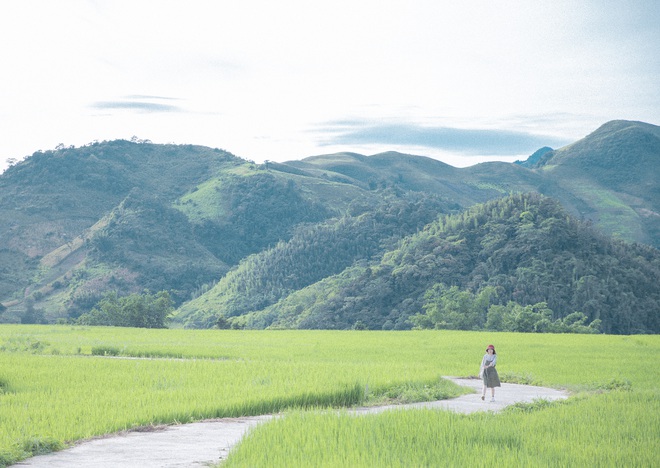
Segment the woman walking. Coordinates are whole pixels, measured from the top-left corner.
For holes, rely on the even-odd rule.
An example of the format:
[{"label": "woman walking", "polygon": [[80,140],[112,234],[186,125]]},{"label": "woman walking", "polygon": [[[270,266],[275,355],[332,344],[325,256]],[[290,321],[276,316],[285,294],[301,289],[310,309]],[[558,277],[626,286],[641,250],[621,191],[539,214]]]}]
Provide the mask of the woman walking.
[{"label": "woman walking", "polygon": [[491,388],[491,402],[495,402],[495,387],[500,387],[501,385],[496,368],[497,355],[494,347],[492,344],[487,346],[486,353],[482,360],[479,376],[483,379],[483,390],[481,399],[485,400],[487,388]]}]

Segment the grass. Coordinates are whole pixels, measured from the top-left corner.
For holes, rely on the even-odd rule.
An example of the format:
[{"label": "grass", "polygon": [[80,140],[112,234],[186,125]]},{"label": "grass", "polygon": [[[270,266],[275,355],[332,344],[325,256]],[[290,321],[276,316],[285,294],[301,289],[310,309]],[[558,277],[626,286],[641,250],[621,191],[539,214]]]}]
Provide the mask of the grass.
[{"label": "grass", "polygon": [[510,194],[511,189],[501,184],[497,184],[488,182],[473,182],[466,184],[478,189],[483,190],[493,190],[499,193],[504,194]]},{"label": "grass", "polygon": [[[593,456],[591,466],[612,466],[630,455],[634,467],[657,459],[659,387],[653,369],[660,344],[657,336],[553,335],[440,331],[389,332],[317,331],[156,330],[97,327],[1,325],[0,334],[0,466],[86,438],[142,426],[192,421],[209,418],[289,411],[286,416],[259,427],[231,454],[226,466],[424,466],[428,459],[447,460],[446,466],[477,465],[498,460],[532,466],[575,466],[567,456],[583,463]],[[538,404],[518,407],[502,414],[461,415],[419,410],[354,418],[349,415],[308,410],[315,408],[338,408],[371,402],[416,401],[454,395],[461,391],[439,379],[440,375],[475,376],[486,344],[493,342],[498,348],[500,375],[505,380],[567,388],[580,396],[561,404]],[[258,456],[268,453],[268,463]],[[483,438],[482,432],[498,436]]]},{"label": "grass", "polygon": [[660,399],[649,391],[633,395],[614,392],[590,397],[543,405],[531,411],[508,411],[503,414],[481,413],[462,415],[446,411],[422,410],[392,411],[364,417],[326,412],[295,412],[254,429],[230,455],[223,468],[253,466],[358,467],[497,466],[556,467],[613,466],[655,466],[657,458],[658,423],[657,416],[660,412]]},{"label": "grass", "polygon": [[464,389],[458,388],[452,382],[443,379],[439,380],[436,379],[429,382],[408,382],[388,388],[382,388],[375,391],[367,391],[365,404],[368,406],[373,406],[397,404],[403,404],[427,401],[443,400],[456,397],[464,393],[469,393],[470,389]]},{"label": "grass", "polygon": [[217,219],[225,217],[227,213],[218,194],[222,183],[219,179],[212,179],[199,185],[194,192],[182,196],[180,201],[174,206],[184,213],[191,219],[196,222],[200,222],[206,219]]},{"label": "grass", "polygon": [[[487,413],[464,415],[432,410],[416,410],[386,413],[358,418],[345,413],[327,412],[295,412],[254,429],[231,453],[223,468],[245,466],[365,467],[382,466],[540,466],[544,467],[621,466],[654,466],[660,453],[660,395],[655,372],[651,371],[660,342],[657,336],[602,336],[494,334],[489,337],[498,344],[503,380],[557,386],[571,389],[576,396],[567,401],[557,402],[538,401],[532,404],[514,405],[502,414]],[[442,332],[435,336],[447,338],[442,350],[451,353],[479,334],[467,332]]]},{"label": "grass", "polygon": [[591,182],[585,179],[572,182],[571,191],[592,206],[599,214],[599,218],[597,222],[604,230],[620,238],[630,240],[641,237],[641,232],[640,217],[631,206],[620,199],[613,192]]}]

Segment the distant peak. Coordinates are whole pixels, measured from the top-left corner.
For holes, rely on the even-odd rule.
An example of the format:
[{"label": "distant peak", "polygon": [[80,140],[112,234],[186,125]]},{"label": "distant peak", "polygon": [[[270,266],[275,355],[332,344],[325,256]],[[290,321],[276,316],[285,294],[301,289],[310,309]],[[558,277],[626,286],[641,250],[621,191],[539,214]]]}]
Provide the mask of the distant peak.
[{"label": "distant peak", "polygon": [[605,133],[612,133],[624,130],[631,128],[638,128],[651,131],[656,132],[660,131],[660,127],[655,125],[639,121],[617,120],[611,120],[613,121],[606,122],[593,132],[589,135],[597,135]]},{"label": "distant peak", "polygon": [[535,167],[539,161],[543,158],[543,156],[552,151],[554,151],[553,148],[545,146],[537,150],[524,161],[517,160],[513,163],[528,168]]}]

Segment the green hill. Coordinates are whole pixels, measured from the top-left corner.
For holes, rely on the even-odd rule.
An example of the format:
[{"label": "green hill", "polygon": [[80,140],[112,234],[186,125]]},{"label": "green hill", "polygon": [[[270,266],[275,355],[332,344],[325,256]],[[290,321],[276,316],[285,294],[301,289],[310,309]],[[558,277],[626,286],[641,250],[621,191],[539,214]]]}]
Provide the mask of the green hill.
[{"label": "green hill", "polygon": [[[660,252],[647,246],[626,244],[603,236],[587,225],[567,215],[557,202],[539,195],[528,194],[512,196],[475,206],[459,214],[445,216],[426,227],[423,231],[404,238],[396,248],[384,254],[380,261],[367,265],[355,265],[336,275],[293,293],[276,304],[237,320],[236,324],[249,327],[346,329],[360,325],[371,329],[410,328],[409,317],[424,310],[428,292],[438,285],[453,286],[477,294],[491,286],[497,295],[493,304],[517,303],[525,306],[544,302],[553,312],[553,320],[562,319],[576,312],[584,312],[589,322],[601,319],[604,332],[612,333],[659,333],[660,326]],[[485,312],[471,325],[478,329],[486,324]]]},{"label": "green hill", "polygon": [[370,260],[381,255],[387,247],[391,247],[402,237],[417,231],[437,218],[439,213],[449,211],[445,202],[435,196],[408,192],[404,194],[389,191],[372,205],[354,203],[343,216],[317,224],[300,227],[289,241],[281,242],[269,249],[248,257],[226,275],[208,292],[186,303],[179,309],[175,321],[185,323],[187,327],[213,326],[220,317],[231,317],[262,309],[278,301],[293,292],[341,271],[357,262]]},{"label": "green hill", "polygon": [[560,149],[543,148],[530,157],[526,164],[484,163],[464,168],[455,168],[429,158],[390,152],[367,157],[351,153],[313,157],[287,164],[316,173],[320,170],[327,177],[342,177],[346,180],[373,188],[377,187],[394,186],[407,190],[431,192],[444,197],[460,206],[465,207],[509,194],[535,191],[560,200],[569,213],[592,222],[604,232],[626,240],[641,242],[660,248],[660,169],[660,127],[642,122],[611,121],[577,142]]},{"label": "green hill", "polygon": [[594,222],[605,232],[624,239],[637,241],[660,247],[660,148],[660,127],[640,122],[613,121],[604,125],[583,139],[571,145],[545,154],[536,166],[536,170],[555,183],[559,190],[548,194],[557,198],[570,207],[573,213]]},{"label": "green hill", "polygon": [[[370,156],[348,153],[314,156],[302,160],[258,165],[222,150],[190,145],[157,145],[145,142],[119,140],[36,153],[0,174],[0,322],[68,320],[88,311],[109,290],[121,295],[166,289],[179,309],[175,320],[188,326],[210,326],[227,318],[242,317],[253,326],[302,326],[301,316],[313,317],[310,291],[338,282],[346,284],[400,240],[415,233],[444,214],[459,214],[472,206],[515,194],[538,193],[559,201],[566,213],[594,226],[596,233],[660,248],[660,196],[659,189],[660,127],[639,122],[613,121],[571,145],[554,150],[547,148],[523,164],[492,162],[459,169],[427,157],[389,152]],[[382,313],[393,314],[382,323],[395,328],[408,327],[407,314],[421,303],[416,299],[402,307],[381,303]],[[307,298],[285,314],[274,311],[299,293]],[[339,318],[327,327],[352,327],[356,323]],[[335,296],[329,296],[323,305],[333,311]],[[481,287],[478,277],[468,288],[476,292]],[[367,317],[361,321],[377,327],[378,320]],[[554,304],[562,314],[568,308]],[[612,326],[611,330],[638,329]],[[304,326],[315,326],[310,317]]]},{"label": "green hill", "polygon": [[290,237],[298,224],[319,222],[335,214],[367,192],[356,187],[337,190],[336,183],[316,179],[306,187],[300,177],[282,172],[268,171],[223,151],[188,145],[182,146],[115,141],[95,144],[81,148],[64,148],[34,155],[0,175],[0,234],[4,243],[0,254],[7,262],[0,272],[0,300],[7,309],[0,319],[15,321],[28,307],[42,309],[47,320],[74,317],[87,310],[109,289],[125,294],[150,289],[169,289],[178,304],[186,300],[203,285],[214,282],[241,259]]},{"label": "green hill", "polygon": [[443,197],[459,206],[467,206],[501,196],[512,191],[526,191],[535,189],[541,182],[541,176],[512,164],[504,163],[487,163],[465,168],[455,168],[439,161],[427,157],[402,154],[395,152],[388,152],[367,157],[350,153],[317,156],[286,163],[309,173],[355,184],[366,189],[374,190],[391,187],[409,191],[433,193]]}]

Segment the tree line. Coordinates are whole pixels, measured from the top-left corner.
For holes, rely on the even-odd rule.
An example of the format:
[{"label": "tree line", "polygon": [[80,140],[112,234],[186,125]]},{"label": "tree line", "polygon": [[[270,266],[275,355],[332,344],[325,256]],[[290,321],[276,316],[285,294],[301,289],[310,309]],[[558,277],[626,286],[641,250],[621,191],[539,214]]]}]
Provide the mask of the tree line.
[{"label": "tree line", "polygon": [[436,284],[425,293],[424,313],[413,315],[409,319],[416,329],[430,329],[485,330],[536,333],[550,332],[555,333],[599,333],[601,324],[600,318],[587,323],[588,318],[584,313],[577,311],[562,318],[553,319],[553,311],[543,302],[523,306],[513,301],[501,305],[497,303],[497,289],[489,285],[475,294],[468,290],[462,290],[455,286],[448,287],[443,284]]}]

